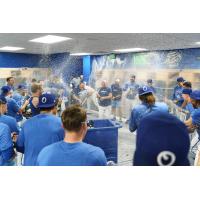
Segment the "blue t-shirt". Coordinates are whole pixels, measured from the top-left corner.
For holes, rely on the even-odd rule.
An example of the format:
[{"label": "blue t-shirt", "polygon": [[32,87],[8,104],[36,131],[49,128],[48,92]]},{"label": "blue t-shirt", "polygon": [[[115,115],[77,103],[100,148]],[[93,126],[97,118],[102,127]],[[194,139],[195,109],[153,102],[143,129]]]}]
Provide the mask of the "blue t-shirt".
[{"label": "blue t-shirt", "polygon": [[[111,89],[108,87],[103,87],[99,89],[98,94],[102,97],[110,96],[108,95],[111,93]],[[104,107],[112,105],[111,104],[111,99],[107,99],[101,100],[99,99],[98,101],[99,105]]]},{"label": "blue t-shirt", "polygon": [[126,83],[123,89],[125,91],[129,90],[128,95],[127,93],[126,98],[132,100],[133,98],[134,100],[138,92],[139,85],[137,83],[133,82],[129,82],[127,83]]},{"label": "blue t-shirt", "polygon": [[8,97],[6,97],[7,101],[7,115],[13,117],[18,121],[18,120],[20,121],[17,115],[19,114],[20,107],[18,106],[16,101],[12,98]]},{"label": "blue t-shirt", "polygon": [[169,111],[167,104],[160,102],[156,102],[155,105],[151,106],[147,105],[148,104],[143,103],[134,107],[131,113],[131,115],[129,121],[129,130],[132,132],[134,132],[138,127],[141,120],[142,119],[147,115],[152,112],[156,111],[167,112]]},{"label": "blue t-shirt", "polygon": [[[23,105],[25,100],[25,99],[26,98],[19,93],[18,92],[14,92],[12,96],[12,97],[16,102],[20,109]],[[23,118],[22,114],[17,114],[16,118],[18,122],[22,120]]]},{"label": "blue t-shirt", "polygon": [[75,143],[67,143],[63,141],[62,141],[55,143],[44,148],[40,153],[37,160],[37,165],[44,166],[105,166],[107,162],[105,155],[102,149],[99,148],[92,145],[81,142]]},{"label": "blue t-shirt", "polygon": [[33,117],[40,114],[40,109],[34,106],[32,102],[33,98],[32,96],[29,101],[29,103],[31,111],[31,116]]},{"label": "blue t-shirt", "polygon": [[173,96],[173,100],[177,100],[178,101],[177,104],[179,106],[181,106],[184,101],[183,97],[182,99],[182,95],[183,87],[178,85],[174,88]]},{"label": "blue t-shirt", "polygon": [[22,130],[21,130],[17,140],[17,150],[23,153],[24,151],[24,165],[30,165],[28,166],[35,165],[36,165],[36,163],[37,157],[40,151],[46,146],[59,141],[63,140],[64,136],[64,129],[62,128],[61,119],[53,115],[49,114],[40,114],[27,120],[22,127]]},{"label": "blue t-shirt", "polygon": [[19,133],[19,127],[17,123],[15,118],[5,115],[0,115],[0,122],[1,122],[9,126],[11,133],[16,132],[18,135]]},{"label": "blue t-shirt", "polygon": [[2,123],[0,123],[0,165],[5,165],[6,163],[7,162],[12,158],[14,154],[13,145],[11,137],[11,132],[9,128],[6,124]]},{"label": "blue t-shirt", "polygon": [[114,97],[118,97],[113,100],[121,100],[122,96],[122,89],[119,84],[112,84],[111,86],[112,96]]}]

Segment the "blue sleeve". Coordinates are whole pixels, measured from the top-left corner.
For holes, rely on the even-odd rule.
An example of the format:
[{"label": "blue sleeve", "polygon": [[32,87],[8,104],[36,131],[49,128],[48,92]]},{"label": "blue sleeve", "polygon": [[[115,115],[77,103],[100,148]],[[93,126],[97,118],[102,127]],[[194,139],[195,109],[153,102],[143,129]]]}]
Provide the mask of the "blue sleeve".
[{"label": "blue sleeve", "polygon": [[37,158],[36,165],[37,166],[47,166],[47,160],[46,162],[47,156],[45,155],[48,155],[48,148],[46,147],[44,147],[40,152]]},{"label": "blue sleeve", "polygon": [[3,134],[0,135],[0,149],[1,155],[4,161],[8,161],[9,160],[13,157],[14,153],[13,144],[11,136],[11,133],[9,127],[4,126],[1,130]]},{"label": "blue sleeve", "polygon": [[13,117],[12,125],[11,129],[12,127],[11,133],[16,132],[18,135],[19,133],[19,125],[17,123],[16,119],[14,118]]},{"label": "blue sleeve", "polygon": [[130,132],[134,132],[137,128],[136,117],[137,119],[137,113],[135,109],[133,109],[131,113],[131,115],[129,119],[129,128]]},{"label": "blue sleeve", "polygon": [[88,160],[92,161],[90,163],[91,166],[105,166],[107,165],[107,161],[104,151],[102,149],[98,148],[98,150],[91,152],[88,156]]},{"label": "blue sleeve", "polygon": [[200,112],[194,111],[191,116],[192,118],[192,124],[197,126],[200,127]]},{"label": "blue sleeve", "polygon": [[15,100],[13,100],[12,103],[12,107],[13,111],[17,113],[17,111],[18,113],[20,109]]},{"label": "blue sleeve", "polygon": [[24,135],[24,127],[22,127],[22,130],[21,130],[17,139],[16,148],[18,152],[24,153],[24,144],[25,140]]},{"label": "blue sleeve", "polygon": [[109,94],[112,93],[112,92],[111,88],[108,88],[108,92]]}]

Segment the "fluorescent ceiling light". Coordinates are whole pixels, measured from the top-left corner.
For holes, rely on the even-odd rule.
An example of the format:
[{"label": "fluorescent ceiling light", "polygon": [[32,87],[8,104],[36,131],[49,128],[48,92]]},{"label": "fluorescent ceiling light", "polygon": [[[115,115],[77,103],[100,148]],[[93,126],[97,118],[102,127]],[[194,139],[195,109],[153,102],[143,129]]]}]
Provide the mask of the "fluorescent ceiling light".
[{"label": "fluorescent ceiling light", "polygon": [[20,47],[6,46],[2,47],[0,49],[2,51],[18,51],[23,49],[25,48]]},{"label": "fluorescent ceiling light", "polygon": [[32,42],[41,43],[47,44],[51,44],[60,42],[65,41],[72,39],[73,38],[59,36],[51,35],[48,35],[41,37],[30,40],[28,41]]},{"label": "fluorescent ceiling light", "polygon": [[91,53],[71,53],[70,56],[78,56],[91,55]]},{"label": "fluorescent ceiling light", "polygon": [[196,42],[197,45],[200,45],[200,42]]},{"label": "fluorescent ceiling light", "polygon": [[129,48],[127,49],[118,49],[113,51],[118,52],[123,52],[121,53],[126,52],[136,52],[145,51],[148,49],[142,48]]}]

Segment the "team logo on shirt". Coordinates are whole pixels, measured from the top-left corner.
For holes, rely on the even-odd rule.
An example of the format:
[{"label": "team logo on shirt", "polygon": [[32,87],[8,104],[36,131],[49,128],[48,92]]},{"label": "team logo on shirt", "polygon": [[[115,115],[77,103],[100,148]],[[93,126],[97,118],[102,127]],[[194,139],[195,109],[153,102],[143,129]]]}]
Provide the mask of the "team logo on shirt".
[{"label": "team logo on shirt", "polygon": [[145,86],[143,86],[143,91],[147,91],[149,89]]},{"label": "team logo on shirt", "polygon": [[43,97],[41,101],[43,102],[41,103],[46,103],[47,102],[47,98],[45,97]]},{"label": "team logo on shirt", "polygon": [[176,161],[176,157],[174,153],[169,151],[163,151],[159,153],[157,157],[157,162],[159,166],[172,166],[175,162]]}]

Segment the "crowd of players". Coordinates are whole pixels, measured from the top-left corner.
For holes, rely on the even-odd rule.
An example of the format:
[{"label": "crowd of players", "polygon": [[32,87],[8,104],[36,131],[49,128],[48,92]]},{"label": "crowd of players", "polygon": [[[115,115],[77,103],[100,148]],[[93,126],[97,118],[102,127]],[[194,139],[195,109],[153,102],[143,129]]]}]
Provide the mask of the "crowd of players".
[{"label": "crowd of players", "polygon": [[[200,129],[200,90],[192,90],[192,83],[184,80],[181,76],[177,78],[177,85],[174,89],[173,96],[171,100],[180,112],[186,113],[187,117],[184,122],[180,121],[177,117],[169,113],[170,109],[167,102],[156,102],[156,89],[153,85],[153,81],[149,78],[144,86],[137,84],[135,75],[131,75],[129,81],[122,86],[120,79],[116,79],[114,83],[109,87],[107,81],[103,80],[100,87],[97,91],[84,83],[83,76],[73,78],[68,86],[61,83],[57,77],[47,83],[33,79],[29,85],[25,84],[19,84],[16,89],[14,77],[8,77],[5,85],[1,87],[0,102],[0,165],[8,166],[17,164],[16,156],[26,166],[38,165],[45,166],[67,166],[71,165],[86,166],[104,166],[108,164],[103,150],[97,147],[84,143],[83,140],[87,132],[88,127],[87,122],[87,110],[94,108],[98,110],[99,118],[111,118],[122,123],[128,124],[130,132],[137,132],[136,143],[136,148],[134,156],[133,165],[182,165],[186,166],[192,163],[188,158],[191,150],[191,144],[196,143],[192,147],[196,148],[193,158],[195,165],[200,165],[199,155],[200,149],[199,141]],[[122,110],[122,98],[125,98],[126,111]],[[197,133],[197,137],[189,137],[195,133]]]}]

